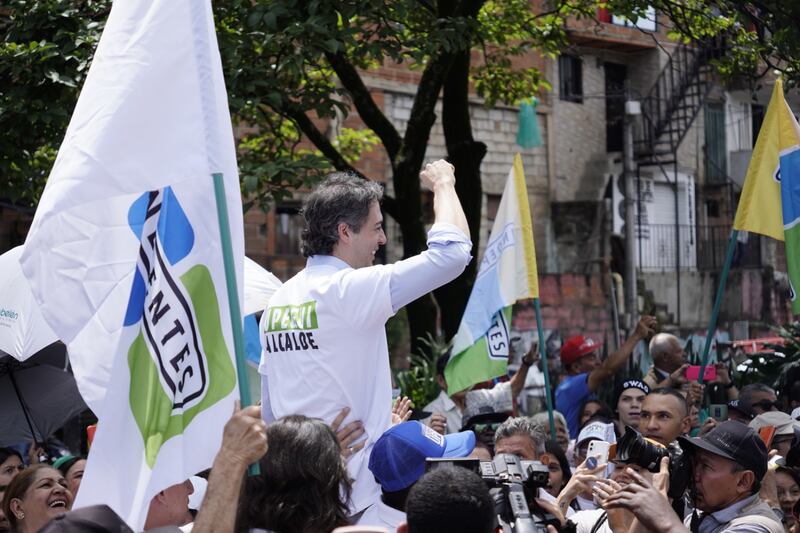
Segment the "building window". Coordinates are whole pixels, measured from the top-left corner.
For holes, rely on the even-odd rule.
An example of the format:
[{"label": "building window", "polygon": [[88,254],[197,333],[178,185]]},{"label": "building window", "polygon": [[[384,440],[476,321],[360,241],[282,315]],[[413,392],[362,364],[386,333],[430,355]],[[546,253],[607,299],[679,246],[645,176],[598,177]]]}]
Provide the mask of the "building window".
[{"label": "building window", "polygon": [[624,127],[625,93],[627,74],[627,68],[623,65],[606,62],[604,66],[606,100],[605,104],[606,124],[606,152],[619,152],[623,151]]},{"label": "building window", "polygon": [[496,218],[502,196],[498,194],[487,194],[486,197],[487,201],[486,208],[486,218],[489,223],[493,223]]},{"label": "building window", "polygon": [[579,57],[568,55],[561,55],[559,58],[559,95],[561,100],[579,103],[583,103],[582,74],[582,62]]},{"label": "building window", "polygon": [[304,226],[303,218],[300,212],[300,208],[299,204],[285,204],[276,206],[276,231],[275,252],[279,255],[300,255],[300,236]]},{"label": "building window", "polygon": [[751,104],[752,130],[752,146],[754,147],[758,137],[765,115],[765,109],[763,105],[755,104]]},{"label": "building window", "polygon": [[657,27],[657,18],[655,9],[651,6],[648,6],[643,14],[644,16],[638,18],[635,22],[623,17],[612,16],[610,21],[614,24],[629,27],[635,27],[640,30],[652,31],[656,31]]},{"label": "building window", "polygon": [[705,169],[707,182],[713,184],[724,184],[727,180],[727,149],[724,105],[719,103],[708,102],[705,109]]}]

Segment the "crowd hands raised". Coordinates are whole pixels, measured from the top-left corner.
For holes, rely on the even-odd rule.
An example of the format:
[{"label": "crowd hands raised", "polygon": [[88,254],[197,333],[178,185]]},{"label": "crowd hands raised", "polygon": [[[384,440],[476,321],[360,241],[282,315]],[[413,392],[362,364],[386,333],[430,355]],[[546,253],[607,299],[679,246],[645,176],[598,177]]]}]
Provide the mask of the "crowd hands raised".
[{"label": "crowd hands raised", "polygon": [[[348,505],[353,483],[346,462],[368,443],[361,421],[345,422],[350,409],[345,406],[331,424],[296,414],[265,425],[258,405],[236,410],[224,428],[222,446],[207,477],[203,504],[190,507],[189,498],[194,489],[190,480],[161,491],[151,500],[145,531],[245,532],[254,531],[297,533],[337,530],[356,532],[494,531],[505,523],[510,531],[645,532],[701,531],[800,532],[797,517],[800,509],[800,423],[781,410],[775,391],[764,385],[749,385],[740,392],[729,386],[730,376],[718,368],[718,389],[738,395],[728,401],[728,419],[693,422],[692,410],[702,399],[686,381],[680,346],[669,336],[658,334],[649,340],[655,364],[644,379],[627,379],[616,391],[613,409],[595,398],[596,384],[612,376],[631,351],[627,343],[602,363],[588,339],[566,340],[560,354],[566,375],[556,390],[556,440],[551,440],[547,411],[519,417],[517,400],[530,367],[536,363],[535,348],[525,355],[516,375],[490,389],[478,389],[447,396],[443,360],[438,372],[443,395],[422,410],[423,420],[409,421],[413,407],[407,398],[398,398],[392,407],[392,427],[372,443],[368,467],[381,487],[380,501],[353,517]],[[86,459],[68,456],[52,465],[33,463],[25,469],[22,455],[4,448],[0,453],[0,489],[4,491],[0,531],[73,531],[89,511],[93,520],[115,522],[122,532],[126,527],[109,509],[84,509],[69,513]],[[508,501],[516,487],[525,493],[530,518],[515,516]],[[654,322],[645,317],[631,338],[642,340],[651,335]],[[771,442],[765,443],[758,430],[773,427]],[[261,474],[248,477],[247,467],[258,462]],[[562,411],[576,416],[574,429]],[[514,479],[515,464],[522,475]]]},{"label": "crowd hands raised", "polygon": [[[385,349],[385,319],[404,305],[459,275],[471,258],[469,230],[454,188],[455,168],[441,160],[424,169],[421,181],[433,191],[435,222],[429,233],[428,251],[395,264],[369,269],[378,248],[386,242],[379,206],[381,188],[357,177],[337,174],[326,179],[306,200],[303,250],[309,259],[306,269],[286,283],[272,298],[280,305],[299,305],[313,294],[320,323],[334,324],[327,330],[315,330],[314,352],[294,346],[294,353],[264,357],[260,366],[264,406],[235,407],[210,470],[197,477],[164,489],[152,498],[144,526],[145,531],[323,533],[421,533],[558,532],[799,532],[800,468],[800,423],[785,411],[800,406],[800,397],[780,398],[767,385],[755,384],[737,390],[725,365],[716,365],[716,378],[706,387],[687,378],[685,356],[677,337],[657,332],[655,317],[643,317],[619,349],[602,360],[597,342],[582,335],[566,339],[560,349],[561,376],[555,380],[553,416],[522,394],[537,358],[535,345],[521,357],[519,367],[510,378],[489,388],[476,387],[449,395],[445,374],[446,356],[437,361],[440,396],[420,410],[402,397],[389,406],[389,372]],[[131,531],[107,506],[71,510],[85,462],[80,456],[24,468],[21,454],[0,448],[1,531]],[[625,367],[636,345],[647,341],[654,364],[644,376],[632,376],[618,384],[611,407],[598,400],[597,392]],[[701,421],[703,401],[711,392],[727,400],[727,411]],[[324,385],[306,378],[321,360],[328,366],[316,376],[333,376]],[[336,311],[344,306],[357,314],[341,320]],[[248,465],[258,463],[260,473],[248,476]],[[364,324],[349,332],[356,319]]]}]

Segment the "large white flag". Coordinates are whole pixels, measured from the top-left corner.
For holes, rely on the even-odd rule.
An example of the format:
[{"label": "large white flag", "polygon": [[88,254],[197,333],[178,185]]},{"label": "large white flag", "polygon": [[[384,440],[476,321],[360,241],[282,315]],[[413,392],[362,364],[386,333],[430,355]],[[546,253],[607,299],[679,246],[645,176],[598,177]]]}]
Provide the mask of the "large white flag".
[{"label": "large white flag", "polygon": [[107,503],[135,529],[141,529],[151,496],[209,466],[220,444],[223,425],[232,412],[237,387],[228,301],[211,173],[222,173],[231,228],[234,263],[241,302],[243,243],[242,211],[231,123],[209,0],[115,0],[89,73],[38,208],[21,262],[45,318],[59,338],[66,342],[80,391],[100,420],[76,506]]}]

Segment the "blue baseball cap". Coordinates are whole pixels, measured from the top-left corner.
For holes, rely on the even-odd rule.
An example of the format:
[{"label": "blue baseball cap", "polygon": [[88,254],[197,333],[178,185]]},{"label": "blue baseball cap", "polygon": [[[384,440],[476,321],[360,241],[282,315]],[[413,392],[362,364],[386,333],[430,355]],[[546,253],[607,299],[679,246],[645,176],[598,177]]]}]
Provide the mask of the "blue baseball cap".
[{"label": "blue baseball cap", "polygon": [[409,421],[394,426],[382,434],[372,448],[368,466],[379,484],[386,492],[395,492],[411,486],[425,473],[425,458],[464,457],[471,453],[475,445],[475,435],[471,430],[444,436],[418,421]]}]

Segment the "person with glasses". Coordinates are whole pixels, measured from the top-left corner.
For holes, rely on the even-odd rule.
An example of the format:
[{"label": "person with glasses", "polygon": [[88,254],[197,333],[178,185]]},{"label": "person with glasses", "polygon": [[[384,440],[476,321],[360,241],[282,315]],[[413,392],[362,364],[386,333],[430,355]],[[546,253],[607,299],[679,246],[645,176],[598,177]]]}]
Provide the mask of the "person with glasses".
[{"label": "person with glasses", "polygon": [[519,394],[523,390],[528,370],[538,359],[535,343],[523,358],[520,368],[509,381],[499,383],[490,389],[479,389],[469,391],[466,395],[466,405],[462,418],[462,431],[469,430],[474,432],[478,441],[494,453],[495,432],[502,422],[511,416],[513,412],[513,407]]},{"label": "person with glasses", "polygon": [[770,450],[776,450],[781,457],[786,458],[795,438],[795,432],[800,430],[800,422],[792,419],[790,415],[780,411],[768,411],[755,417],[748,425],[756,431],[760,431],[763,428],[769,426],[775,428],[775,432],[770,444]]},{"label": "person with glasses", "polygon": [[770,411],[779,411],[780,407],[775,390],[767,385],[762,383],[753,383],[743,387],[739,394],[739,400],[744,402],[751,407],[752,412],[757,415]]}]

